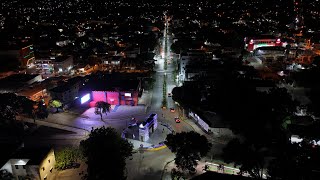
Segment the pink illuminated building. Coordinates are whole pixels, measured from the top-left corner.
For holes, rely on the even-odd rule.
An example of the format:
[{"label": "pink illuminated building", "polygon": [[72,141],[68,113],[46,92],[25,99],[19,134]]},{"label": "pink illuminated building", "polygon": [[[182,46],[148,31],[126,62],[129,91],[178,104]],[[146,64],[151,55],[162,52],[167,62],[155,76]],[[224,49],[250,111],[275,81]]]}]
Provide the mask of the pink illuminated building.
[{"label": "pink illuminated building", "polygon": [[[138,80],[121,80],[115,81],[110,79],[108,80],[104,79],[106,80],[102,80],[96,81],[97,80],[90,81],[85,85],[81,93],[82,94],[81,103],[84,104],[89,104],[90,107],[94,107],[96,102],[101,101],[107,102],[112,105],[129,105],[136,106],[138,103],[139,92],[141,89],[141,82]],[[88,93],[90,97],[88,100]]]}]

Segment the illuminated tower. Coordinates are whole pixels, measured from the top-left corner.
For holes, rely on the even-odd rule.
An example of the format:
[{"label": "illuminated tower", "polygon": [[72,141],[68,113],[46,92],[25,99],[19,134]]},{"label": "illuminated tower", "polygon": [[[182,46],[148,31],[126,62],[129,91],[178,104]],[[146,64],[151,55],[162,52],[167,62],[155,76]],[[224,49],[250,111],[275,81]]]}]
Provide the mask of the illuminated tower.
[{"label": "illuminated tower", "polygon": [[304,24],[303,9],[303,3],[302,1],[304,0],[293,0],[294,4],[294,13],[295,17],[294,22],[295,28],[296,30],[300,30],[304,28]]}]

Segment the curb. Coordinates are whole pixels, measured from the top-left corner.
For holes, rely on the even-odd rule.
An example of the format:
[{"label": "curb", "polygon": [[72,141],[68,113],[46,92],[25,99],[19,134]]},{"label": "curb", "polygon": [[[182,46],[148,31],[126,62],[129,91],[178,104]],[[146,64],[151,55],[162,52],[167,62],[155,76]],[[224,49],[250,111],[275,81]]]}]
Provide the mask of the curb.
[{"label": "curb", "polygon": [[[81,128],[74,126],[67,125],[63,124],[57,123],[46,121],[44,120],[43,122],[54,124],[67,127],[76,129],[81,130],[88,132],[89,132],[91,131],[83,128]],[[38,120],[36,121],[41,121],[39,120]]]},{"label": "curb", "polygon": [[149,148],[143,150],[147,151],[157,151],[167,148],[167,146],[165,145],[160,146],[155,148]]},{"label": "curb", "polygon": [[[75,129],[84,131],[89,132],[90,132],[89,130],[82,128],[81,128],[74,126],[67,125],[59,123],[54,122],[46,121],[46,119],[42,120],[35,120],[35,121],[32,119],[25,117],[24,116],[25,120],[29,121],[34,124],[41,125],[37,123],[39,121],[41,123],[46,123],[55,125],[62,126]],[[42,126],[47,126],[43,124]],[[23,119],[22,121],[24,121]]]},{"label": "curb", "polygon": [[196,131],[194,127],[188,122],[187,123],[187,119],[186,121],[184,117],[180,118],[184,120],[182,121],[189,125],[192,129],[194,131]]},{"label": "curb", "polygon": [[164,172],[166,169],[167,165],[174,161],[174,159],[172,160],[167,162],[164,166],[162,172],[160,180],[161,179],[162,180],[163,178]]},{"label": "curb", "polygon": [[[158,145],[154,145],[147,147],[140,148],[135,151],[138,151],[140,150],[145,151],[157,151],[167,148],[167,146],[162,142],[161,141]],[[176,132],[171,128],[171,126],[162,122],[158,122],[162,125],[169,129],[170,132],[171,130],[171,134],[172,133]],[[124,130],[123,132],[122,130],[121,137],[124,139],[128,139],[126,138],[125,137]]]}]

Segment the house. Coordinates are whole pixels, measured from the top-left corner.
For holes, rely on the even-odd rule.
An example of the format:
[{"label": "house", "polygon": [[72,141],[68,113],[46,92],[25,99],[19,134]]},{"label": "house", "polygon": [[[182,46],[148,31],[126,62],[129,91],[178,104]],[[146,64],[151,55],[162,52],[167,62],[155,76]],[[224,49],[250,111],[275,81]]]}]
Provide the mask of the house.
[{"label": "house", "polygon": [[126,49],[124,52],[125,57],[128,58],[136,58],[140,53],[140,47],[133,47]]},{"label": "house", "polygon": [[120,69],[121,64],[124,58],[122,57],[124,56],[112,56],[108,58],[103,61],[104,68],[105,67],[109,69]]},{"label": "house", "polygon": [[234,136],[234,135],[230,128],[229,128],[227,123],[223,121],[219,115],[213,112],[209,111],[192,111],[190,110],[188,116],[193,119],[198,126],[206,132],[208,133],[212,133],[217,136],[227,136],[231,137]]},{"label": "house", "polygon": [[94,71],[95,67],[96,66],[91,66],[88,64],[84,65],[84,64],[82,65],[78,65],[77,68],[77,73],[81,75],[85,75],[90,74]]},{"label": "house", "polygon": [[82,77],[75,77],[64,82],[56,87],[49,90],[51,98],[52,99],[57,99],[64,103],[64,104],[68,104],[71,103],[78,97],[80,85],[82,81]]},{"label": "house", "polygon": [[270,62],[282,59],[285,57],[285,52],[286,48],[279,46],[269,46],[264,47],[260,47],[254,50],[253,52],[254,56],[256,56],[260,58],[263,62]]},{"label": "house", "polygon": [[206,56],[204,51],[200,50],[190,50],[190,51],[183,53],[182,52],[180,56],[179,69],[179,80],[183,82],[184,80],[185,82],[186,76],[187,66],[192,62],[194,63],[196,61],[198,62],[205,59]]},{"label": "house", "polygon": [[9,76],[0,80],[0,92],[3,93],[15,93],[20,96],[24,96],[33,101],[37,101],[44,98],[45,101],[48,102],[47,96],[48,98],[47,89],[44,82],[42,84],[43,80],[41,75],[20,74],[15,74],[10,76]]},{"label": "house", "polygon": [[50,57],[37,59],[34,61],[34,67],[29,68],[28,71],[30,73],[36,72],[46,77],[51,76],[55,74],[66,74],[70,72],[70,71],[73,67],[73,56],[52,56],[54,57]]},{"label": "house", "polygon": [[316,145],[320,145],[319,137],[317,136],[315,137],[318,133],[320,129],[319,127],[314,125],[315,120],[312,117],[308,116],[299,116],[299,115],[287,121],[282,125],[283,127],[288,129],[291,135],[290,140],[293,143],[299,143],[303,141],[304,137],[314,137],[313,142]]},{"label": "house", "polygon": [[45,180],[50,179],[53,173],[55,164],[56,163],[54,150],[50,148],[25,148],[23,147],[19,149],[10,157],[9,157],[7,162],[3,165],[2,164],[1,170],[4,169],[13,174],[13,176],[17,179],[28,178],[38,180]]},{"label": "house", "polygon": [[133,79],[123,79],[110,75],[111,76],[106,76],[100,77],[91,77],[85,84],[81,89],[80,95],[81,99],[81,104],[89,103],[90,107],[94,107],[95,103],[98,101],[102,101],[107,102],[112,105],[132,105],[136,106],[138,103],[138,97],[141,90],[141,81]]},{"label": "house", "polygon": [[30,86],[25,88],[18,92],[18,95],[27,97],[29,99],[33,101],[39,101],[39,100],[48,96],[47,91],[47,89],[42,85],[44,84],[39,83],[38,84],[30,85]]},{"label": "house", "polygon": [[73,64],[73,56],[58,56],[53,59],[54,67],[55,72],[57,72],[61,74],[62,73],[66,73],[70,72],[71,68],[72,70]]},{"label": "house", "polygon": [[194,81],[202,77],[207,77],[207,79],[221,79],[221,74],[223,74],[224,69],[221,62],[220,61],[204,60],[200,63],[196,62],[190,62],[185,68],[185,81]]},{"label": "house", "polygon": [[22,90],[23,88],[28,87],[32,84],[39,82],[40,82],[43,80],[41,75],[37,74],[33,75],[27,74],[14,74],[0,80],[0,92],[3,93],[16,93]]}]

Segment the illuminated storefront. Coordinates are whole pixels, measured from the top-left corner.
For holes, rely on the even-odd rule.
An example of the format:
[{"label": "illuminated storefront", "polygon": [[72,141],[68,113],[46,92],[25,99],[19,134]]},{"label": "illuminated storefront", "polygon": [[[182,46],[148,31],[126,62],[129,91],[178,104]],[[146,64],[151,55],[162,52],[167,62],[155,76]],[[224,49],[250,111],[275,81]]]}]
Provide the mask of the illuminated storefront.
[{"label": "illuminated storefront", "polygon": [[130,92],[106,91],[92,91],[91,93],[87,93],[82,96],[81,97],[80,102],[81,100],[81,104],[88,104],[89,102],[90,107],[94,107],[96,102],[101,101],[103,101],[108,103],[111,105],[127,105],[136,106],[138,102],[138,92],[133,92],[135,91]]},{"label": "illuminated storefront", "polygon": [[247,36],[244,40],[245,44],[245,48],[246,50],[251,52],[257,48],[261,47],[276,46],[282,46],[282,43],[280,38],[276,38],[271,36],[265,36],[258,38],[247,38]]}]

